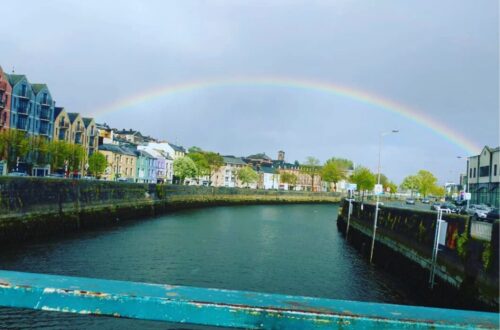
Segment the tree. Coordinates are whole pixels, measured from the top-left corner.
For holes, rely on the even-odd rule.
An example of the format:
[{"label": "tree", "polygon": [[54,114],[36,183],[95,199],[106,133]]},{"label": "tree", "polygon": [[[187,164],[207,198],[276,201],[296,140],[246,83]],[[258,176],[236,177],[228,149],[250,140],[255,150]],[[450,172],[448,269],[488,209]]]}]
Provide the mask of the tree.
[{"label": "tree", "polygon": [[40,165],[45,165],[49,163],[49,154],[50,144],[48,140],[44,137],[40,136],[29,136],[29,142],[31,155],[31,159],[35,164]]},{"label": "tree", "polygon": [[335,184],[335,191],[338,182],[342,180],[347,178],[347,169],[343,162],[339,162],[333,158],[325,164],[321,170],[321,176],[323,180],[327,182],[331,182]]},{"label": "tree", "polygon": [[253,170],[250,166],[245,166],[237,171],[237,176],[240,181],[248,187],[250,183],[254,183],[258,181],[259,177],[259,174]]},{"label": "tree", "polygon": [[362,192],[362,203],[364,200],[365,191],[373,190],[376,182],[376,178],[374,174],[368,169],[364,167],[358,167],[351,176],[350,181],[353,183],[357,184],[358,191]]},{"label": "tree", "polygon": [[16,167],[17,160],[23,160],[27,155],[29,151],[30,147],[30,142],[25,132],[14,129],[4,130],[5,131],[0,132],[0,159],[6,160],[9,169],[12,169]]},{"label": "tree", "polygon": [[180,183],[183,184],[186,177],[194,177],[196,176],[198,171],[194,162],[191,158],[185,156],[175,159],[173,164],[175,176],[179,178],[180,179]]},{"label": "tree", "polygon": [[200,152],[193,152],[195,153],[190,153],[186,156],[193,160],[195,164],[197,169],[197,173],[196,175],[199,182],[200,177],[206,176],[210,174],[210,167],[208,163],[208,161],[205,154]]},{"label": "tree", "polygon": [[420,194],[424,197],[425,197],[435,189],[437,182],[437,178],[430,172],[426,170],[420,170],[416,175],[418,183],[418,190]]},{"label": "tree", "polygon": [[389,191],[391,195],[396,193],[397,192],[397,188],[398,188],[396,184],[392,182],[390,182],[387,184],[387,188],[389,188]]},{"label": "tree", "polygon": [[297,177],[294,173],[286,172],[282,172],[280,175],[280,179],[281,183],[285,183],[289,185],[290,186],[295,186],[298,178]]},{"label": "tree", "polygon": [[435,185],[431,190],[430,193],[437,197],[444,197],[446,194],[446,189],[444,187]]},{"label": "tree", "polygon": [[403,181],[400,186],[401,186],[401,188],[406,190],[410,190],[411,196],[412,197],[413,197],[413,193],[414,191],[419,189],[419,181],[417,177],[418,176],[412,175],[405,177]]},{"label": "tree", "polygon": [[219,170],[224,164],[224,160],[222,156],[221,157],[218,153],[212,152],[205,152],[204,154],[207,161],[210,169],[210,174],[209,183],[211,186],[211,179],[215,172]]},{"label": "tree", "polygon": [[313,191],[315,191],[315,180],[314,180],[316,176],[321,176],[321,168],[319,159],[315,158],[316,157],[309,156],[301,167],[301,172],[310,176],[312,180],[311,189]]},{"label": "tree", "polygon": [[348,170],[352,170],[354,167],[353,162],[350,160],[343,158],[339,158],[333,157],[326,161],[328,162],[325,163],[334,163],[338,165],[339,167],[343,168],[347,171]]},{"label": "tree", "polygon": [[53,141],[49,144],[50,164],[52,171],[63,168],[65,166],[65,162],[70,160],[71,152],[71,144],[65,141]]},{"label": "tree", "polygon": [[80,171],[86,156],[86,151],[84,147],[78,144],[68,144],[68,160],[69,170],[75,172]]},{"label": "tree", "polygon": [[196,146],[193,146],[188,149],[188,153],[203,153],[203,150],[200,148]]},{"label": "tree", "polygon": [[89,169],[88,169],[90,173],[94,176],[98,178],[103,174],[106,169],[108,165],[105,155],[99,152],[95,152],[88,158]]}]

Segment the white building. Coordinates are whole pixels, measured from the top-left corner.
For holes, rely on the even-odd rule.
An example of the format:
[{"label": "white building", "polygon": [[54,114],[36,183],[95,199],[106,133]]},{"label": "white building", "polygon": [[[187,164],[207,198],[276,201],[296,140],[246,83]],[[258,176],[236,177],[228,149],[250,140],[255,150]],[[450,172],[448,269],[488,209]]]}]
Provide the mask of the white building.
[{"label": "white building", "polygon": [[279,189],[280,181],[280,176],[276,169],[272,167],[262,166],[259,171],[260,179],[260,181],[258,187],[261,189],[267,189],[265,190],[274,189]]},{"label": "white building", "polygon": [[471,202],[474,203],[490,204],[498,207],[500,202],[499,181],[500,183],[500,147],[492,148],[485,146],[479,155],[469,157],[467,163],[467,182],[468,184],[467,191],[471,193],[472,197]]}]

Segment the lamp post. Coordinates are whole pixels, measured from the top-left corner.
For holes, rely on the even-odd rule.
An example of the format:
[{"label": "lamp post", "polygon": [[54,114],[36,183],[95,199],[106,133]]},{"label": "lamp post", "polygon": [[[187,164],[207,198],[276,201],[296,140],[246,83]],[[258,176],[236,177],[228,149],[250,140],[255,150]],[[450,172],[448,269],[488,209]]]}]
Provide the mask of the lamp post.
[{"label": "lamp post", "polygon": [[[464,192],[466,195],[469,189],[469,178],[468,167],[467,165],[465,176],[465,178],[467,178],[464,189]],[[469,204],[470,200],[468,197],[466,200],[466,210],[467,212],[469,208]],[[467,159],[467,157],[463,156],[457,156],[457,159]]]},{"label": "lamp post", "polygon": [[[395,129],[389,132],[383,132],[379,134],[379,147],[378,160],[377,181],[377,185],[380,185],[381,169],[381,157],[382,141],[384,136],[394,133],[398,133],[400,131],[396,129]],[[374,219],[373,232],[371,248],[370,255],[370,263],[372,263],[374,247],[376,235],[377,221],[378,217],[379,205],[379,193],[377,193],[376,196],[375,214]]]}]

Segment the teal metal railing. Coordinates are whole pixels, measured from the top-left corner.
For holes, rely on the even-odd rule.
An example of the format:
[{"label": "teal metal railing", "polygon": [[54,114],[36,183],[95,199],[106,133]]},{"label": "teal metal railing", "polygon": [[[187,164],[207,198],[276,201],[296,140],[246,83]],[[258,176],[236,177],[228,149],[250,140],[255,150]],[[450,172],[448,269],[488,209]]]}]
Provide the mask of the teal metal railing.
[{"label": "teal metal railing", "polygon": [[372,303],[250,292],[119,281],[5,271],[0,271],[0,306],[34,309],[38,310],[108,316],[216,326],[257,329],[317,329],[321,328],[334,329],[400,329],[404,328],[425,329],[499,329],[499,314],[492,313]]}]

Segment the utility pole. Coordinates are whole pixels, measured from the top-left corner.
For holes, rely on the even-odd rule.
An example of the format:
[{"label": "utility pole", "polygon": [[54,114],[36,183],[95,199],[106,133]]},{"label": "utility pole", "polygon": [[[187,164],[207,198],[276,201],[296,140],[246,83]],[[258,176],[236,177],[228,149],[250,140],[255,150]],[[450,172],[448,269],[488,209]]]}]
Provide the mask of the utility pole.
[{"label": "utility pole", "polygon": [[[376,193],[376,199],[375,212],[373,230],[372,242],[371,246],[370,257],[370,263],[372,263],[374,247],[376,236],[377,222],[378,218],[379,206],[379,197],[380,193]],[[392,133],[397,133],[400,131],[395,129],[389,132],[386,132],[380,133],[379,138],[379,142],[378,163],[377,186],[381,185],[380,184],[381,170],[381,157],[382,141],[383,137]]]}]

